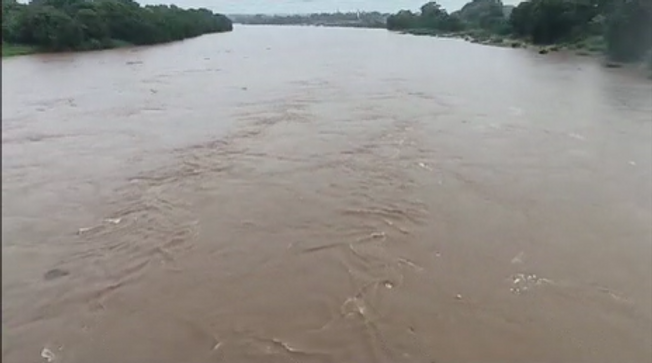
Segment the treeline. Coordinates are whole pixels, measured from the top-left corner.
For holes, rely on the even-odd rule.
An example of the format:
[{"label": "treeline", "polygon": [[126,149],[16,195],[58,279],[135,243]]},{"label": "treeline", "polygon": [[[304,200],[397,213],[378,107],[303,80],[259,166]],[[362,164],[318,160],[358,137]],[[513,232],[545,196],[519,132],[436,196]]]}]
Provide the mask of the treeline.
[{"label": "treeline", "polygon": [[232,30],[232,23],[226,16],[214,13],[206,9],[182,9],[175,6],[158,5],[141,7],[138,3],[132,0],[31,0],[29,4],[19,3],[15,0],[2,0],[2,39],[4,43],[29,45],[52,51],[73,50],[87,50],[109,48],[125,43],[139,45],[162,43],[193,37],[208,33],[223,32]]},{"label": "treeline", "polygon": [[543,45],[578,42],[583,39],[600,37],[606,45],[606,52],[613,59],[623,61],[639,60],[652,49],[652,0],[534,0],[524,1],[514,8],[504,6],[500,0],[473,0],[458,11],[449,14],[435,2],[430,2],[422,6],[419,13],[404,10],[387,18],[387,29],[394,30],[428,29],[437,32],[460,32],[472,30],[481,30],[488,33],[524,39],[533,43]]},{"label": "treeline", "polygon": [[386,20],[389,14],[384,14],[377,12],[339,12],[335,13],[322,13],[304,14],[282,15],[265,15],[261,14],[253,15],[229,15],[234,22],[242,24],[263,25],[310,25],[363,27],[376,28],[385,28],[386,24]]}]

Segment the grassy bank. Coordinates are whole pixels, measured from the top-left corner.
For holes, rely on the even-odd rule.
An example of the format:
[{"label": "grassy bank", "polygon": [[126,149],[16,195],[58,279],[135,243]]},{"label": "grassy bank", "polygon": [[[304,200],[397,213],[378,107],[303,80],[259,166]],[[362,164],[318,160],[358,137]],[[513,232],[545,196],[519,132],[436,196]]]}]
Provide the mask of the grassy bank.
[{"label": "grassy bank", "polygon": [[[2,58],[8,57],[25,55],[49,52],[46,50],[35,46],[19,44],[2,43]],[[88,51],[112,49],[116,48],[131,47],[135,44],[113,39],[101,44],[93,44],[74,51]]]},{"label": "grassy bank", "polygon": [[2,57],[9,57],[36,53],[39,51],[36,47],[28,45],[13,44],[3,43],[2,46]]}]

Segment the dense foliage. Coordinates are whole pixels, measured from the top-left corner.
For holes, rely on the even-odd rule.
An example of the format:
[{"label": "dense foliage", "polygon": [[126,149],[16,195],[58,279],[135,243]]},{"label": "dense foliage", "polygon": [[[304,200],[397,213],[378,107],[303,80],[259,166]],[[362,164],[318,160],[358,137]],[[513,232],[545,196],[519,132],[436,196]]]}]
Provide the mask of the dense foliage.
[{"label": "dense foliage", "polygon": [[516,34],[528,37],[535,43],[542,44],[548,44],[564,41],[572,41],[587,35],[602,35],[606,41],[608,54],[613,58],[619,60],[636,60],[642,58],[647,51],[652,47],[652,0],[589,0],[585,1],[555,0],[533,0],[519,4],[512,13],[510,21]]},{"label": "dense foliage", "polygon": [[529,0],[522,2],[514,8],[504,6],[500,0],[473,0],[458,11],[449,14],[435,2],[430,2],[422,6],[419,14],[404,10],[387,18],[387,29],[394,30],[428,29],[437,32],[456,32],[474,30],[479,30],[498,35],[508,35],[526,39],[536,44],[553,44],[563,42],[574,42],[596,37],[604,40],[609,56],[617,60],[639,60],[652,48],[652,0]]},{"label": "dense foliage", "polygon": [[421,12],[417,13],[407,10],[403,10],[394,15],[389,16],[387,20],[387,29],[392,30],[419,29],[428,29],[446,32],[452,32],[464,30],[464,25],[458,15],[449,15],[440,5],[435,2],[429,2],[421,7]]},{"label": "dense foliage", "polygon": [[321,13],[305,14],[283,15],[264,15],[260,14],[254,15],[229,15],[234,22],[242,24],[267,25],[312,25],[331,26],[354,27],[379,28],[385,28],[386,20],[389,15],[376,12],[339,12],[335,13]]},{"label": "dense foliage", "polygon": [[434,31],[449,32],[455,32],[473,28],[482,29],[499,33],[504,31],[508,27],[503,5],[500,0],[474,0],[465,5],[459,10],[449,14],[437,2],[431,2],[424,4],[421,8],[419,13],[403,10],[394,15],[390,16],[387,20],[387,27],[391,30],[422,29],[429,29]]},{"label": "dense foliage", "polygon": [[14,0],[2,0],[2,42],[31,45],[52,51],[109,48],[121,43],[142,45],[160,43],[183,39],[208,33],[228,31],[232,30],[231,21],[223,15],[214,13],[205,9],[194,9],[186,10],[173,6],[160,5],[142,7],[133,0],[33,0],[28,4],[22,4]]},{"label": "dense foliage", "polygon": [[506,12],[512,9],[504,6],[500,0],[474,0],[464,5],[459,11],[452,13],[453,16],[457,15],[464,22],[465,27],[476,28],[499,34],[507,34],[511,30],[507,20]]}]

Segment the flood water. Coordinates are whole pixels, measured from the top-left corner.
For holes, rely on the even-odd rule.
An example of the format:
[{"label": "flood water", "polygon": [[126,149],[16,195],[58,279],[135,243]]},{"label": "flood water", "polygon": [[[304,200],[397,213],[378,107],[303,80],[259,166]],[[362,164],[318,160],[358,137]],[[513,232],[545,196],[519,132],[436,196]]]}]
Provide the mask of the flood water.
[{"label": "flood water", "polygon": [[380,30],[276,27],[237,27],[235,31],[160,46],[87,53],[19,57],[2,60],[2,361],[9,363],[46,362],[144,363],[213,362],[652,362],[652,82],[625,70],[607,69],[591,58],[482,46],[457,40],[397,35]]}]

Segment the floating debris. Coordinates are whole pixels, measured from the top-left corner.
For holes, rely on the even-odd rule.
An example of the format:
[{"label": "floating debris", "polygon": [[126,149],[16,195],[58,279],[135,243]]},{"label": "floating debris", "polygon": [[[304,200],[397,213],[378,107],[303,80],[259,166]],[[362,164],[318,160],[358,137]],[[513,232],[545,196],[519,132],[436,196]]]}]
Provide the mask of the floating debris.
[{"label": "floating debris", "polygon": [[77,234],[80,235],[81,235],[94,229],[94,227],[81,227],[83,228],[79,228]]},{"label": "floating debris", "polygon": [[392,289],[394,286],[394,284],[390,281],[386,281],[382,284],[388,289]]},{"label": "floating debris", "polygon": [[457,294],[455,297],[456,300],[462,300],[462,296],[461,294]]},{"label": "floating debris", "polygon": [[539,277],[535,274],[516,273],[511,278],[513,286],[510,288],[510,292],[518,295],[523,292],[529,290],[535,286],[540,285],[544,283],[551,283],[551,281],[547,279]]},{"label": "floating debris", "polygon": [[598,291],[604,293],[608,294],[610,297],[617,301],[622,302],[628,302],[628,299],[622,296],[622,294],[618,293],[615,292],[607,288],[603,287],[598,287]]},{"label": "floating debris", "polygon": [[386,233],[381,231],[382,232],[373,232],[366,236],[357,239],[357,242],[362,242],[380,239],[383,239],[383,241],[386,237]]},{"label": "floating debris", "polygon": [[405,258],[398,258],[397,261],[398,263],[407,265],[417,271],[423,271],[424,269],[424,268]]},{"label": "floating debris", "polygon": [[621,68],[623,64],[611,62],[607,62],[606,64],[605,62],[605,67],[608,68]]},{"label": "floating debris", "polygon": [[367,311],[364,301],[357,297],[352,297],[346,299],[340,308],[342,316],[349,316],[353,314],[359,314],[364,317]]},{"label": "floating debris", "polygon": [[53,352],[49,349],[44,347],[41,353],[41,357],[45,359],[48,362],[53,362],[56,358],[56,357]]},{"label": "floating debris", "polygon": [[121,218],[110,218],[103,220],[108,223],[115,224],[119,224],[121,222]]},{"label": "floating debris", "polygon": [[295,353],[300,352],[300,350],[293,347],[279,339],[273,338],[269,340],[274,344],[282,348],[286,351],[291,353]]},{"label": "floating debris", "polygon": [[47,281],[53,280],[59,278],[69,275],[70,273],[69,271],[57,268],[50,270],[44,274],[44,279]]}]

